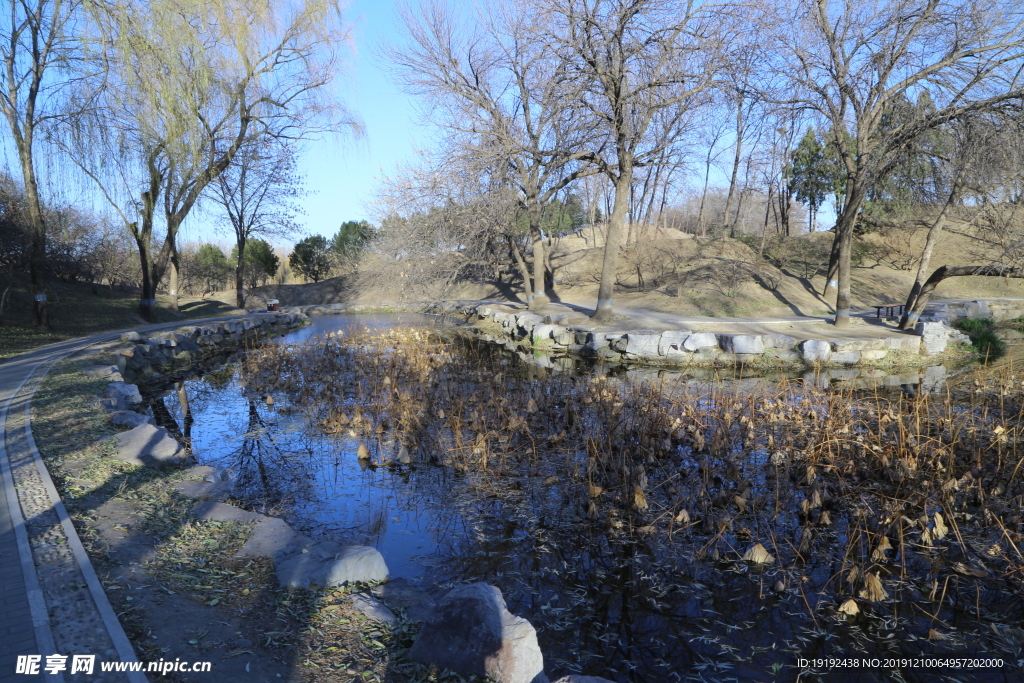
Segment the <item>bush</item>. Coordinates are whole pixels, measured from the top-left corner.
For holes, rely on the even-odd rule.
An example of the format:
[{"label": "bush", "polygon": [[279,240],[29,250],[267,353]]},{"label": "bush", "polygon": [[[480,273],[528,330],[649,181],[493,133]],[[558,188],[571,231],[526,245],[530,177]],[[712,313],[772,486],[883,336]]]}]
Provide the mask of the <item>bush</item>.
[{"label": "bush", "polygon": [[995,322],[990,319],[972,319],[964,318],[954,322],[953,326],[969,336],[972,344],[977,352],[988,360],[1001,357],[1006,352],[1006,344],[995,335]]}]

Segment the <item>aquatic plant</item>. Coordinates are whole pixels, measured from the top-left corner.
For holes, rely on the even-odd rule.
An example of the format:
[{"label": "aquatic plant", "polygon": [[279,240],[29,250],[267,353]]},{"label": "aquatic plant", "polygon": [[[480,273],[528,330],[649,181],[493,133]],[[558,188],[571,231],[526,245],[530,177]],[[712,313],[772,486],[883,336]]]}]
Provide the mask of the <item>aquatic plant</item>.
[{"label": "aquatic plant", "polygon": [[759,671],[792,664],[796,656],[941,654],[969,649],[1020,660],[1024,600],[1021,509],[1024,498],[1024,452],[1020,450],[1024,384],[1011,370],[977,374],[971,383],[947,393],[855,393],[782,382],[743,394],[712,384],[696,388],[666,380],[635,383],[605,376],[560,374],[516,362],[516,357],[456,335],[400,328],[325,337],[298,345],[265,347],[246,356],[242,376],[250,390],[306,411],[310,426],[359,445],[359,455],[372,466],[402,470],[430,466],[448,468],[456,479],[450,496],[463,502],[475,532],[444,561],[448,580],[490,579],[538,626],[542,643],[564,670],[598,669],[638,680],[710,662],[747,666],[756,653]]}]

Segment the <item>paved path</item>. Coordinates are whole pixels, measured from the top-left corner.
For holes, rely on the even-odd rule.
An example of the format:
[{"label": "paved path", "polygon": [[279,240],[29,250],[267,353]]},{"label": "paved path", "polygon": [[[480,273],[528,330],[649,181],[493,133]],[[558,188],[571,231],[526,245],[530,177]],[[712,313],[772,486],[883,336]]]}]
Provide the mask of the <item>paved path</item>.
[{"label": "paved path", "polygon": [[[45,675],[31,676],[14,673],[18,655],[46,655],[56,653],[48,610],[61,611],[61,605],[47,605],[43,593],[29,543],[23,507],[16,494],[9,456],[20,437],[7,431],[8,414],[13,415],[24,400],[15,401],[19,391],[37,370],[78,350],[95,344],[117,339],[124,330],[94,334],[45,346],[0,363],[0,683],[65,680],[59,675]],[[189,320],[132,328],[140,333],[223,320],[237,319],[245,316],[225,316],[196,320]],[[76,654],[96,654],[83,652]]]},{"label": "paved path", "polygon": [[616,320],[596,326],[589,318],[594,309],[590,306],[572,302],[553,302],[542,307],[536,312],[547,315],[568,315],[568,325],[584,325],[603,332],[634,329],[650,329],[661,331],[676,329],[733,334],[785,334],[803,339],[860,338],[871,339],[914,334],[898,330],[895,323],[876,318],[874,309],[854,313],[853,324],[847,328],[839,329],[832,325],[832,316],[804,317],[753,317],[737,318],[698,316],[678,314],[619,306],[615,306]]}]

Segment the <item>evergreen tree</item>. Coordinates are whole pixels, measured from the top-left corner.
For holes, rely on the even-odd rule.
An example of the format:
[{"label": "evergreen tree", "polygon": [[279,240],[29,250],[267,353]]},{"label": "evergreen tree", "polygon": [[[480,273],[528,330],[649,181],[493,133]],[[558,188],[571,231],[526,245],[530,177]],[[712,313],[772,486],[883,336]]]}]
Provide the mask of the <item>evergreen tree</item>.
[{"label": "evergreen tree", "polygon": [[328,276],[333,266],[332,258],[327,239],[321,235],[312,235],[297,243],[289,258],[291,268],[313,282],[318,282]]}]

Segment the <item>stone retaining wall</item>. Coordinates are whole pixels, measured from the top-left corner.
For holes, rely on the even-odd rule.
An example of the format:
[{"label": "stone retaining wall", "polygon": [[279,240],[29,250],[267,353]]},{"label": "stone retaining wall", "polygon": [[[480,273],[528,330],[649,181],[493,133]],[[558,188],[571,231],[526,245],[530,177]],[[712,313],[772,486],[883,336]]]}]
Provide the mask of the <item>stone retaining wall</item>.
[{"label": "stone retaining wall", "polygon": [[1016,298],[1002,298],[998,299],[983,299],[948,301],[937,301],[928,304],[918,320],[928,322],[943,322],[949,325],[962,318],[979,319],[990,319],[1000,322],[1024,317],[1024,299]]},{"label": "stone retaining wall", "polygon": [[136,383],[161,379],[176,373],[186,372],[197,363],[201,363],[226,353],[240,350],[260,339],[299,328],[308,318],[299,312],[268,313],[221,322],[185,326],[145,337],[136,332],[125,333],[121,338],[124,345],[115,350],[115,366],[125,382]]},{"label": "stone retaining wall", "polygon": [[650,330],[621,330],[602,332],[524,310],[515,310],[507,306],[474,302],[438,302],[427,307],[426,311],[460,317],[476,325],[483,337],[500,342],[504,340],[539,351],[561,354],[574,354],[627,363],[697,366],[723,366],[758,363],[777,366],[847,367],[899,363],[911,365],[926,361],[930,364],[954,349],[950,344],[970,344],[968,337],[940,322],[919,322],[915,334],[881,337],[873,339],[836,337],[828,339],[803,339],[783,334],[766,335],[702,332],[687,330],[658,331]]},{"label": "stone retaining wall", "polygon": [[[841,368],[901,365],[935,364],[949,355],[960,344],[970,344],[969,337],[940,321],[918,322],[914,333],[868,339],[837,336],[829,339],[804,339],[783,334],[762,335],[675,330],[669,331],[637,330],[595,331],[595,326],[567,325],[567,316],[546,316],[512,306],[491,302],[447,300],[432,301],[381,302],[377,304],[333,304],[284,308],[285,312],[308,315],[321,315],[363,312],[416,312],[449,316],[469,322],[483,339],[556,355],[577,355],[627,363],[699,367],[723,367],[742,364],[762,364],[780,367],[820,367]],[[989,307],[970,311],[992,312],[994,303],[989,301]],[[1024,309],[1024,298],[1018,303]]]}]

